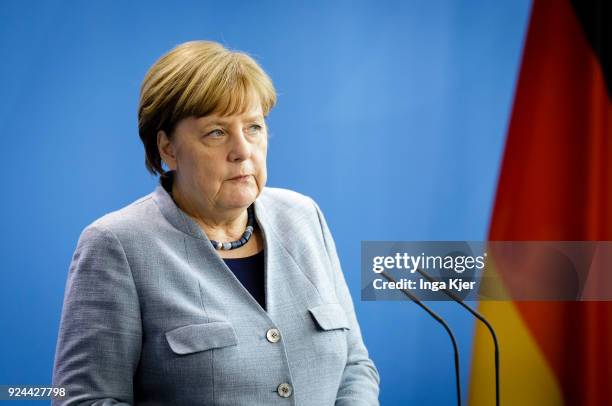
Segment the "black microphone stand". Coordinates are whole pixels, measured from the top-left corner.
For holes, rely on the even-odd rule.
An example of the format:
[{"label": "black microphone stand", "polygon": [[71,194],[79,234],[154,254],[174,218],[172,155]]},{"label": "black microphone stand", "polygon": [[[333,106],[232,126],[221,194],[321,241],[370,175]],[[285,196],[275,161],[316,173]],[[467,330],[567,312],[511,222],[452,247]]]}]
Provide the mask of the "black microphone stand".
[{"label": "black microphone stand", "polygon": [[[490,333],[494,344],[495,374],[496,396],[496,406],[500,406],[500,389],[499,346],[496,334],[492,326],[484,316],[476,310],[465,304],[461,298],[457,296],[454,292],[445,288],[441,289],[445,294],[463,307],[486,326]],[[420,269],[416,267],[416,271],[431,282],[437,282],[439,281]]]},{"label": "black microphone stand", "polygon": [[[400,289],[400,291],[410,298],[412,301],[424,310],[444,327],[450,338],[453,346],[454,354],[455,370],[456,382],[457,404],[458,406],[462,406],[461,395],[460,375],[459,360],[459,353],[457,343],[455,337],[447,323],[436,313],[416,297],[409,291],[405,289]],[[384,271],[380,273],[390,282],[397,282],[389,275]]]}]

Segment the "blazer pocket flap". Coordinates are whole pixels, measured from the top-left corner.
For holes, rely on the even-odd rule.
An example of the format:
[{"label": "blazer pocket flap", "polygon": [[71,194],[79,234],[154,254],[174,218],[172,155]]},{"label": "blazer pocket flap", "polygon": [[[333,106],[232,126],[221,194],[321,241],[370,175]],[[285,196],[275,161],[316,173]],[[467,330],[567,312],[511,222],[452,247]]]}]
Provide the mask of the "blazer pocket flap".
[{"label": "blazer pocket flap", "polygon": [[340,304],[324,304],[308,309],[322,330],[345,329],[350,329],[344,310]]},{"label": "blazer pocket flap", "polygon": [[214,348],[221,348],[229,346],[237,345],[238,340],[235,332],[230,322],[219,321],[200,324],[187,325],[167,332],[165,334],[168,343],[173,352],[177,354],[186,354],[208,350]]}]

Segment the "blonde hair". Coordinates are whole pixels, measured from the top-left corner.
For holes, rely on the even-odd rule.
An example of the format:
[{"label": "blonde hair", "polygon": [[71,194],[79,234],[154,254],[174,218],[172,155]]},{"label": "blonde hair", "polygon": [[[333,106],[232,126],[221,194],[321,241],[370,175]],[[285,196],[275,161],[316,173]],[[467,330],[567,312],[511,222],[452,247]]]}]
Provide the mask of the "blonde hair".
[{"label": "blonde hair", "polygon": [[271,80],[255,60],[245,53],[228,50],[218,43],[210,41],[193,41],[178,45],[153,64],[145,76],[141,89],[138,113],[139,134],[145,149],[145,164],[149,172],[163,176],[165,172],[162,167],[162,162],[157,145],[157,134],[161,129],[170,137],[177,123],[188,116],[200,117],[216,112],[222,115],[230,115],[242,112],[248,108],[254,97],[258,97],[265,117],[276,103],[276,93]]}]

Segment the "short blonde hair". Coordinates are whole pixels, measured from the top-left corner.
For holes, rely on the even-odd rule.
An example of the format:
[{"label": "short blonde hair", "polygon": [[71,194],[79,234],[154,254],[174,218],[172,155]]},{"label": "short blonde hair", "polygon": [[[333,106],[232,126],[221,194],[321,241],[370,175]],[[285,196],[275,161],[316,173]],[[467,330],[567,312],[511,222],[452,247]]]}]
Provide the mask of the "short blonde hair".
[{"label": "short blonde hair", "polygon": [[230,115],[245,111],[253,100],[254,96],[259,98],[264,113],[266,117],[276,102],[276,93],[271,80],[255,60],[245,53],[228,50],[218,43],[209,41],[191,41],[177,46],[154,63],[147,73],[142,83],[138,113],[139,134],[145,149],[145,165],[152,174],[165,175],[157,145],[157,134],[161,129],[170,137],[177,123],[188,116],[201,117],[214,112],[224,115]]}]

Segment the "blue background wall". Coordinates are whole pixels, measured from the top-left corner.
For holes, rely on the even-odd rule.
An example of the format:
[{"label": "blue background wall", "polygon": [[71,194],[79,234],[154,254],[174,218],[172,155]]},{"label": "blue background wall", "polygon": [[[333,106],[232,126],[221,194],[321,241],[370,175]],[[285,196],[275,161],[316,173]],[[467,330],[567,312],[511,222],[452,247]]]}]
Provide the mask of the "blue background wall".
[{"label": "blue background wall", "polygon": [[[149,66],[174,45],[192,39],[212,39],[253,54],[273,78],[279,94],[279,103],[269,118],[271,133],[269,153],[269,185],[297,190],[318,200],[330,224],[353,296],[367,346],[381,374],[381,405],[447,405],[455,401],[451,348],[443,329],[410,302],[359,302],[359,249],[361,240],[477,240],[485,238],[530,6],[529,0],[481,1],[315,2],[237,2],[3,1],[0,5],[0,125],[5,166],[0,213],[0,243],[3,267],[0,277],[0,384],[49,384],[67,269],[81,229],[94,219],[152,191],[157,181],[144,170],[142,147],[137,135],[136,109],[140,82]],[[452,304],[432,303],[457,331],[462,353],[464,388],[468,380],[473,322]]]}]

